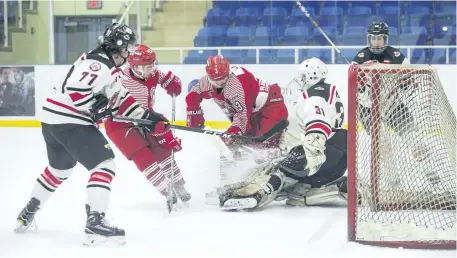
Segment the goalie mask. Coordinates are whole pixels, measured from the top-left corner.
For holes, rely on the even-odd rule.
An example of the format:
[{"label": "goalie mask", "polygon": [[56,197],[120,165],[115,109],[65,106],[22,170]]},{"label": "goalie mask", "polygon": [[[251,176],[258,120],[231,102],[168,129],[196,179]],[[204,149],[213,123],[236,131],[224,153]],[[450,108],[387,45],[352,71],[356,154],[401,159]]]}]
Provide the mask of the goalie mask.
[{"label": "goalie mask", "polygon": [[297,80],[301,91],[305,91],[310,87],[326,79],[328,72],[327,68],[324,62],[317,58],[313,57],[302,62],[299,69],[299,74]]},{"label": "goalie mask", "polygon": [[368,29],[367,34],[367,44],[369,49],[373,54],[377,55],[382,54],[387,47],[388,46],[389,30],[389,29],[386,23],[382,22],[373,22]]},{"label": "goalie mask", "polygon": [[135,76],[141,79],[145,79],[149,77],[156,71],[156,67],[158,63],[157,61],[155,52],[150,48],[148,46],[139,44],[137,45],[132,54],[129,55],[128,62],[131,70]]},{"label": "goalie mask", "polygon": [[206,69],[206,73],[208,77],[209,82],[214,86],[217,88],[223,88],[228,79],[230,72],[230,64],[226,58],[221,55],[216,55],[218,56],[210,56],[207,62]]}]

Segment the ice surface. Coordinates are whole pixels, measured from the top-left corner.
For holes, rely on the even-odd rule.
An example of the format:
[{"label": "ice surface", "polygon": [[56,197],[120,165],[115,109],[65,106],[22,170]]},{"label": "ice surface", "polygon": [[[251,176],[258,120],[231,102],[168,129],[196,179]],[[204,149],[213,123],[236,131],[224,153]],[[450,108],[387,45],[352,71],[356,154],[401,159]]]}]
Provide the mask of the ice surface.
[{"label": "ice surface", "polygon": [[129,162],[116,150],[117,175],[113,183],[111,203],[107,216],[115,225],[125,229],[127,236],[127,245],[120,247],[101,247],[90,248],[82,246],[85,218],[85,186],[88,179],[88,172],[78,164],[71,178],[64,182],[49,201],[36,216],[38,231],[24,234],[13,234],[16,216],[27,202],[36,178],[46,165],[46,152],[40,129],[34,128],[1,128],[0,133],[0,257],[98,257],[149,257],[153,258],[170,257],[210,257],[214,258],[231,257],[279,257],[283,258],[302,257],[387,257],[391,258],[426,257],[456,257],[456,251],[430,251],[395,249],[366,246],[347,242],[346,207],[304,208],[285,207],[284,203],[276,203],[258,212],[221,212],[214,206],[204,205],[204,194],[212,189],[218,182],[218,154],[203,135],[178,132],[183,141],[184,150],[176,154],[178,163],[188,183],[188,188],[194,197],[189,208],[169,215],[166,210],[165,200],[137,170],[133,163]]}]

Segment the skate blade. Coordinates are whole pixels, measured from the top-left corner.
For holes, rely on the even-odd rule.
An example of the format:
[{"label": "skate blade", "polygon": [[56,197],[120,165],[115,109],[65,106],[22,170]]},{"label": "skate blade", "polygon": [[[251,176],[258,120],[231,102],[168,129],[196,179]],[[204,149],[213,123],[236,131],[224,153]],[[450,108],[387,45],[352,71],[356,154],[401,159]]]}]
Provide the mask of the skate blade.
[{"label": "skate blade", "polygon": [[15,233],[25,233],[29,228],[37,230],[37,227],[35,221],[34,219],[31,223],[27,224],[29,225],[24,225],[24,221],[20,220],[17,220],[15,229],[14,230]]},{"label": "skate blade", "polygon": [[251,209],[256,207],[258,203],[256,199],[254,198],[244,198],[242,199],[229,199],[223,203],[225,204],[220,208],[223,210],[234,210]]},{"label": "skate blade", "polygon": [[85,246],[118,246],[125,245],[126,243],[125,236],[112,236],[108,237],[99,235],[91,234],[86,234],[86,238],[83,242],[84,247]]}]

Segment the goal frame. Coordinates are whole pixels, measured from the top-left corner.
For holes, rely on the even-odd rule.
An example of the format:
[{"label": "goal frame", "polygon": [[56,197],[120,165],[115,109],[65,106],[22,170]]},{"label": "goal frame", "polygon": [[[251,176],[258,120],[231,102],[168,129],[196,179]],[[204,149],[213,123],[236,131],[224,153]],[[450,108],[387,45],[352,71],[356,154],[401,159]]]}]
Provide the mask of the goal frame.
[{"label": "goal frame", "polygon": [[[419,71],[420,66],[415,67],[411,66],[402,66],[388,65],[392,68],[387,69],[379,68],[370,68],[370,65],[363,65],[351,64],[348,71],[348,140],[347,155],[348,197],[347,202],[348,234],[348,241],[377,246],[392,247],[397,247],[424,249],[456,249],[456,241],[438,241],[433,243],[416,241],[378,241],[358,240],[356,235],[357,221],[357,210],[358,206],[357,195],[357,129],[358,131],[357,114],[358,100],[357,96],[358,86],[358,73],[363,71],[364,67],[374,72],[372,86],[372,93],[377,92],[380,86],[378,83],[380,75],[396,73],[397,74],[425,74],[426,70]],[[371,143],[371,174],[370,178],[371,184],[371,192],[374,199],[374,203],[379,203],[377,196],[379,184],[377,175],[379,170],[379,165],[378,158],[380,148],[378,148],[381,125],[381,121],[377,121],[380,116],[380,94],[371,94],[371,104],[370,133]],[[405,203],[389,203],[377,205],[373,208],[380,211],[392,211],[397,210],[400,205],[407,205],[413,209],[418,207],[412,207]],[[436,72],[436,68],[432,71]]]}]

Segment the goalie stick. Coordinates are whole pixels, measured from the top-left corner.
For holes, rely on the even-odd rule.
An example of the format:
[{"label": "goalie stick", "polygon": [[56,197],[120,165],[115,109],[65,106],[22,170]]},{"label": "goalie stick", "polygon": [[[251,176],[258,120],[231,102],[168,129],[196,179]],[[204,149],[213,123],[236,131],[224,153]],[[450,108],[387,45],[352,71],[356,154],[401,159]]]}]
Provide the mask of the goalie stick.
[{"label": "goalie stick", "polygon": [[[279,132],[286,128],[289,124],[289,120],[282,120],[271,129],[263,135],[255,137],[251,137],[247,136],[231,134],[223,132],[202,129],[176,125],[168,123],[172,129],[187,131],[198,133],[213,135],[228,138],[238,139],[244,141],[245,143],[254,142],[263,142],[267,140]],[[127,122],[131,122],[144,125],[149,125],[153,122],[145,119],[132,118],[124,116],[112,115],[113,120],[118,121]]]}]

